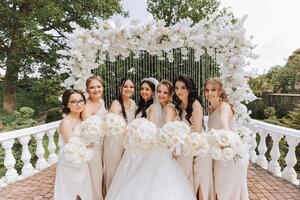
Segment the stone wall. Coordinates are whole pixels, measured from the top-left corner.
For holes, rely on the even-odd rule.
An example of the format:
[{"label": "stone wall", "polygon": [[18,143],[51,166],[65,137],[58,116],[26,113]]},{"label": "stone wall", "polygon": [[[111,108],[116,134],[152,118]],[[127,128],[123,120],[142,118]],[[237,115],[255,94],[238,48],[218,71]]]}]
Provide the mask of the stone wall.
[{"label": "stone wall", "polygon": [[300,102],[300,94],[287,94],[273,93],[269,91],[264,91],[262,95],[263,101],[266,105],[270,106],[275,107],[279,106],[280,104],[284,104],[287,110],[288,111],[292,110],[298,102],[299,104]]}]

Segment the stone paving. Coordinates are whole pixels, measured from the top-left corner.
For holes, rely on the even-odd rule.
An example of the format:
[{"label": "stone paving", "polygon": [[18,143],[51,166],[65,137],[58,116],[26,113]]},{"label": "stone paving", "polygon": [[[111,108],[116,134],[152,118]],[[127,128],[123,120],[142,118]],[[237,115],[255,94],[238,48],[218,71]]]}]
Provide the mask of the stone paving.
[{"label": "stone paving", "polygon": [[[250,200],[300,200],[300,186],[295,186],[288,182],[278,177],[274,177],[272,174],[261,168],[255,164],[251,163],[249,166],[248,175],[248,180],[249,194]],[[1,189],[0,190],[0,200],[46,200],[53,199],[53,193],[55,177],[55,165],[39,172],[35,175],[9,185]]]}]

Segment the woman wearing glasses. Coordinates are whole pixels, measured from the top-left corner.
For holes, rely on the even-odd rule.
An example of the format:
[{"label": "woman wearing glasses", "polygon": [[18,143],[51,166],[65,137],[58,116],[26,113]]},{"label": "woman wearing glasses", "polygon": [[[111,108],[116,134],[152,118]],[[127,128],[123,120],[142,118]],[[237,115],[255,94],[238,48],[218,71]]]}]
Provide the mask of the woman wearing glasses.
[{"label": "woman wearing glasses", "polygon": [[[58,158],[56,170],[56,174],[54,194],[54,200],[69,199],[79,200],[82,199],[92,199],[92,191],[90,175],[88,166],[87,162],[79,164],[74,164],[67,161],[64,156],[62,152],[60,152]],[[61,148],[68,142],[70,138],[80,136],[81,112],[83,111],[86,100],[84,95],[81,91],[75,90],[70,89],[65,91],[62,97],[64,107],[63,111],[66,115],[60,124],[58,129],[59,135],[59,143]]]},{"label": "woman wearing glasses", "polygon": [[[102,98],[104,87],[104,83],[100,77],[96,76],[92,76],[86,80],[86,91],[89,96],[85,108],[82,113],[82,119],[85,120],[93,115],[98,115],[103,121],[107,112],[104,101]],[[94,146],[93,147],[94,156],[88,163],[90,171],[92,181],[92,185],[94,200],[103,200],[102,188],[103,172],[102,158],[103,144],[103,139],[100,143]]]}]

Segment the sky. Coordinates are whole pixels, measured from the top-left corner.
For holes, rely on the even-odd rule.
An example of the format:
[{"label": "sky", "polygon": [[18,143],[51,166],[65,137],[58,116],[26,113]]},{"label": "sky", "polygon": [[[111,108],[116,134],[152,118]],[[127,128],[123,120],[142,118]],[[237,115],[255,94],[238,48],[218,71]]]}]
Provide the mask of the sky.
[{"label": "sky", "polygon": [[[245,70],[250,71],[255,71],[260,74],[265,72],[273,66],[278,65],[284,65],[289,55],[291,55],[293,51],[300,47],[300,14],[299,10],[300,6],[300,0],[221,0],[221,7],[230,7],[235,16],[239,18],[243,17],[245,15],[249,15],[244,25],[247,31],[248,36],[254,35],[253,42],[257,46],[254,52],[261,56],[257,59],[252,61],[250,66]],[[125,23],[130,23],[128,22],[134,19],[144,23],[153,18],[151,14],[147,12],[147,7],[146,0],[124,0],[122,1],[124,9],[129,11],[130,17],[125,20],[117,17],[114,19],[118,19]]]}]

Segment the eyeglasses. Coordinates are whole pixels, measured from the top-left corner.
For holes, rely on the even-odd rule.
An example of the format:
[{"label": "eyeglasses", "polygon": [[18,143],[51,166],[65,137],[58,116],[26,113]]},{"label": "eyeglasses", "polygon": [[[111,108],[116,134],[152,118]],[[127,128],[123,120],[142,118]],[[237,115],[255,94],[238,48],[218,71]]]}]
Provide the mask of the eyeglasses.
[{"label": "eyeglasses", "polygon": [[74,100],[67,102],[74,106],[77,105],[84,105],[85,103],[85,101],[83,100],[78,100],[80,101]]}]

